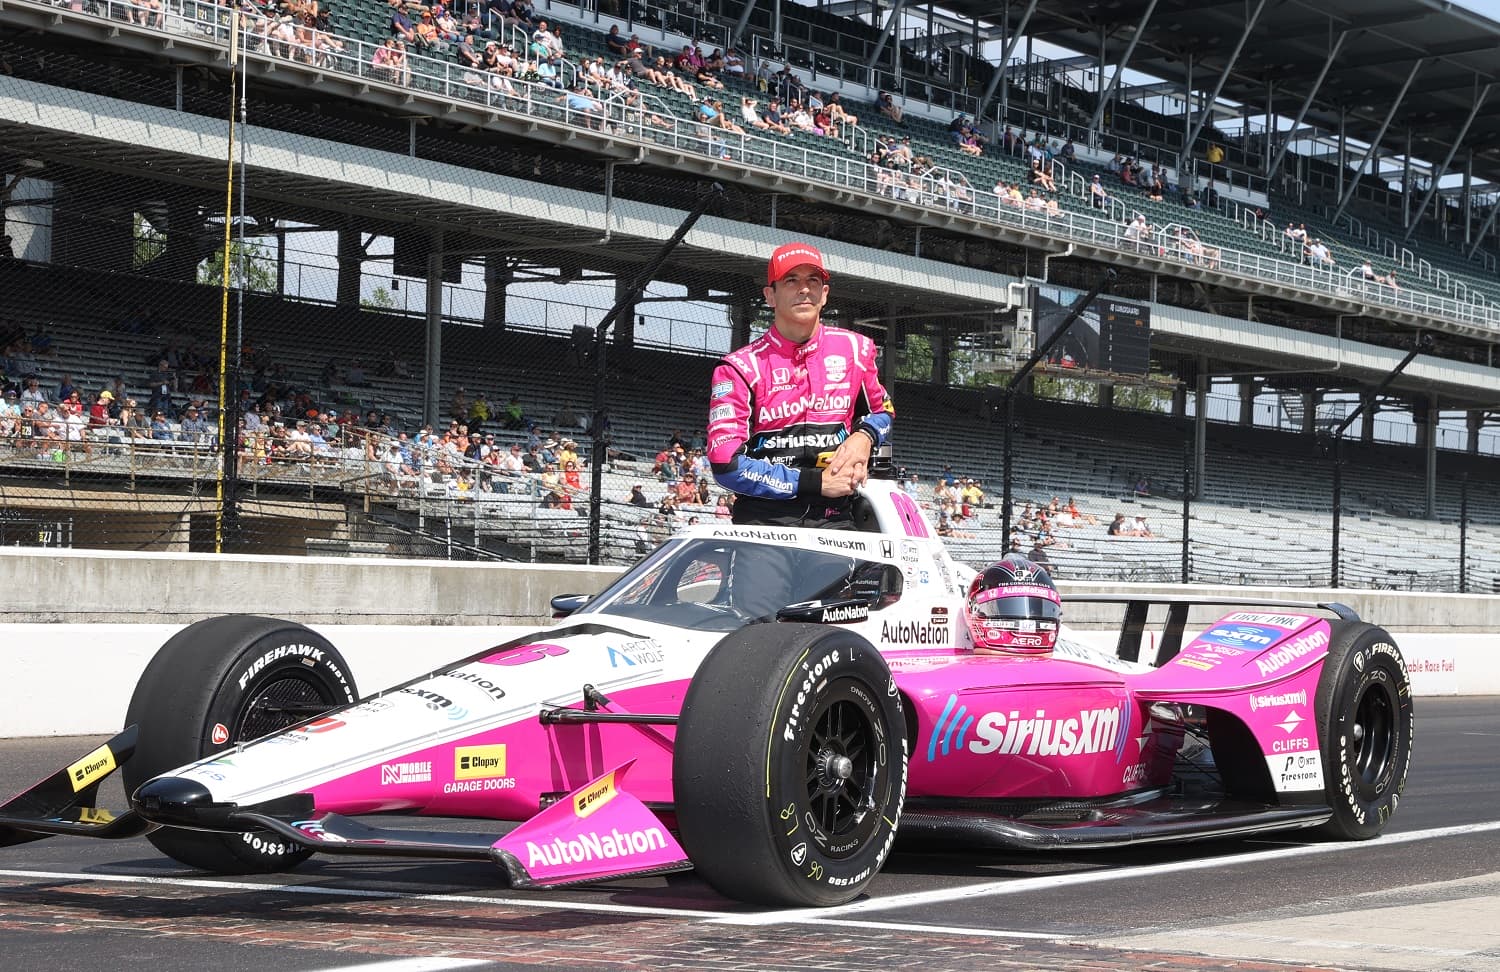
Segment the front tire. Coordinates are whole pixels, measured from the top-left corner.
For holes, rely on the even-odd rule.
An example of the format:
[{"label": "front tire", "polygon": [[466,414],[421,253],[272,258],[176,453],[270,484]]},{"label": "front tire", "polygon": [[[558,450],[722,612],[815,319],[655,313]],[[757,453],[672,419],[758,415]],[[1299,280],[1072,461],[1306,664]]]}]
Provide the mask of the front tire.
[{"label": "front tire", "polygon": [[[357,691],[346,662],[329,641],[301,624],[267,617],[227,616],[202,620],[181,630],[158,650],[138,682],[127,712],[126,724],[139,726],[139,739],[134,754],[121,770],[126,792],[131,795],[147,780],[240,743],[281,731],[333,707],[357,701]],[[263,873],[289,869],[313,852],[265,832],[220,834],[165,827],[152,832],[147,838],[164,854],[190,867],[221,873]]]},{"label": "front tire", "polygon": [[1364,840],[1380,835],[1397,806],[1409,771],[1414,731],[1414,716],[1411,686],[1404,659],[1390,635],[1376,626],[1360,623],[1335,629],[1317,689],[1316,716],[1322,754],[1327,800],[1335,813],[1322,832],[1341,839]]},{"label": "front tire", "polygon": [[847,630],[817,624],[755,624],[728,635],[712,650],[692,680],[677,728],[673,771],[676,814],[683,845],[701,877],[725,897],[772,906],[833,906],[856,898],[879,871],[892,846],[906,790],[907,747],[901,701],[883,658],[867,640]]}]

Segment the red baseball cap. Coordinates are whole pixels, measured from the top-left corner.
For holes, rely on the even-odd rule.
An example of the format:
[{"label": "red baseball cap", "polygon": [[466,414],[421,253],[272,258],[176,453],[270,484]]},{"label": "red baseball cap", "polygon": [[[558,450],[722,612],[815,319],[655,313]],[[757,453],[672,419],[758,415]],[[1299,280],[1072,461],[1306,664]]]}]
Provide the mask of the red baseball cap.
[{"label": "red baseball cap", "polygon": [[767,281],[768,285],[774,284],[792,270],[799,266],[808,265],[815,267],[826,283],[830,276],[824,266],[821,253],[815,248],[808,244],[800,242],[793,242],[777,248],[772,255],[768,264]]}]

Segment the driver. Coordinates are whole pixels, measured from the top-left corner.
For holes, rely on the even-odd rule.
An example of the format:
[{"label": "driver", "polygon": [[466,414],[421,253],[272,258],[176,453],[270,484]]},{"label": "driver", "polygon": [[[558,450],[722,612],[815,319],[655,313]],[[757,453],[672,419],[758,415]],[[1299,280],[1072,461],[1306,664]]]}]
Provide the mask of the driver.
[{"label": "driver", "polygon": [[988,566],[972,581],[967,600],[970,630],[976,651],[1022,655],[1051,654],[1058,640],[1061,612],[1060,597],[1050,576],[1042,567],[1018,554],[1008,554],[1004,559]]},{"label": "driver", "polygon": [[851,495],[867,480],[870,452],[889,438],[894,410],[877,374],[875,344],[865,336],[821,324],[821,312],[829,296],[828,276],[819,250],[798,241],[778,248],[770,259],[764,296],[774,312],[774,323],[759,339],[724,357],[713,373],[708,420],[708,456],[717,483],[738,495],[733,510],[733,523],[851,529]]}]

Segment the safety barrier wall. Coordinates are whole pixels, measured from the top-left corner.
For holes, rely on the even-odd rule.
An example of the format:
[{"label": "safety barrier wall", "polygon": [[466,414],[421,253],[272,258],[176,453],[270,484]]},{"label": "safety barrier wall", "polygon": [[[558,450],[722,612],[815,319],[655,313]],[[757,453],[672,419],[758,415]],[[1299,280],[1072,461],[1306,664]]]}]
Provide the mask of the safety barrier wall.
[{"label": "safety barrier wall", "polygon": [[[619,571],[615,568],[300,557],[249,557],[0,548],[0,737],[102,733],[119,729],[134,683],[155,649],[186,623],[226,612],[263,614],[303,621],[325,635],[345,654],[363,693],[409,678],[548,622],[553,594],[596,591]],[[1500,695],[1500,596],[1342,590],[1305,590],[1064,583],[1066,617],[1089,640],[1108,647],[1119,609],[1068,601],[1070,594],[1119,593],[1339,601],[1391,631],[1404,651],[1417,695]],[[1223,612],[1197,608],[1189,620],[1206,624]]]}]

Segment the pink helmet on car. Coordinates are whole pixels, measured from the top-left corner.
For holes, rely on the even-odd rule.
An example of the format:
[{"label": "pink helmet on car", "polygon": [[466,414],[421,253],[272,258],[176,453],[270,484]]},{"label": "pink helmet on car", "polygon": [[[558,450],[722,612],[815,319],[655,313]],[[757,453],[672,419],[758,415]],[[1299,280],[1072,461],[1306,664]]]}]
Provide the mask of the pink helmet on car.
[{"label": "pink helmet on car", "polygon": [[1059,635],[1061,608],[1060,597],[1050,576],[1042,567],[1018,554],[1011,554],[984,569],[972,582],[968,597],[968,612],[971,635],[976,649],[1022,655],[1051,653]]}]

